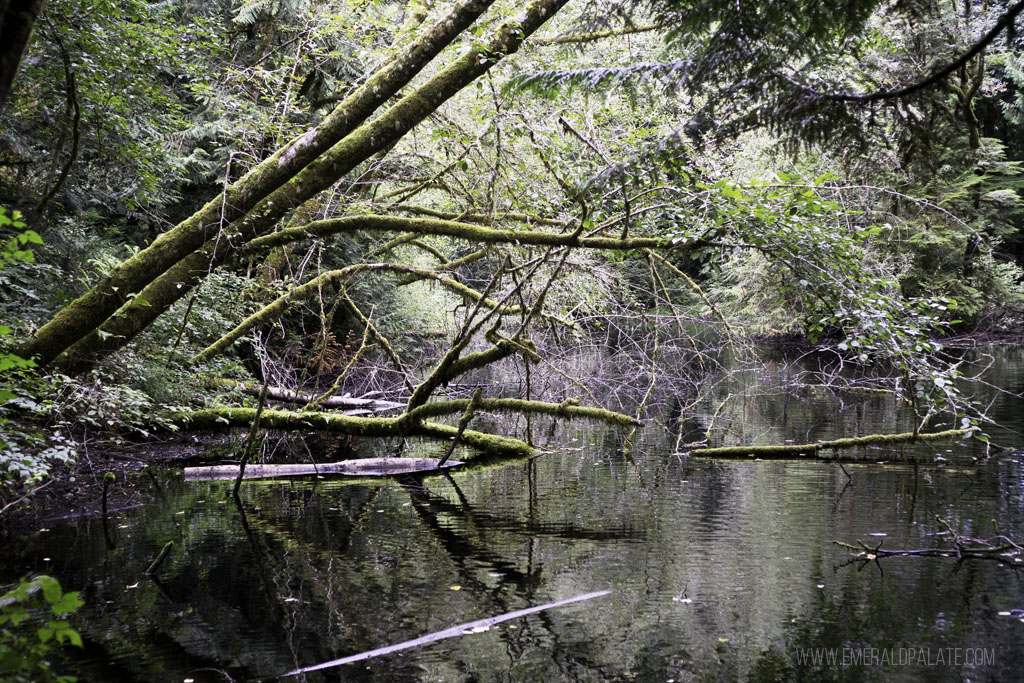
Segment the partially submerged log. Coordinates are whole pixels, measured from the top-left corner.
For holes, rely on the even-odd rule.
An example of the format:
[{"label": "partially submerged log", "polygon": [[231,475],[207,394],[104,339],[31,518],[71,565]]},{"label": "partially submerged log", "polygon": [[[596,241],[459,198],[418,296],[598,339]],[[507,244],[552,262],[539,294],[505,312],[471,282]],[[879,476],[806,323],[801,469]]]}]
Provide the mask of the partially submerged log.
[{"label": "partially submerged log", "polygon": [[[261,426],[267,429],[317,431],[367,437],[392,437],[427,436],[442,439],[453,438],[458,430],[454,427],[438,423],[426,422],[418,423],[396,417],[361,417],[312,411],[300,412],[265,409],[261,418]],[[177,425],[191,429],[212,429],[230,427],[248,427],[255,417],[256,408],[222,408],[206,409],[172,417]],[[466,429],[461,438],[464,444],[493,455],[520,457],[532,454],[534,449],[520,440]]]},{"label": "partially submerged log", "polygon": [[[245,469],[243,479],[251,479],[295,476],[324,475],[367,476],[382,477],[421,472],[436,471],[462,465],[461,461],[450,460],[439,467],[439,461],[432,458],[390,458],[385,457],[350,460],[330,463],[310,464],[250,464]],[[222,465],[218,466],[186,467],[184,471],[184,481],[228,480],[233,479],[238,475],[240,465]]]},{"label": "partially submerged log", "polygon": [[[406,404],[387,400],[371,398],[356,398],[349,396],[332,396],[319,402],[319,407],[330,408],[340,408],[348,414],[365,414],[390,411],[404,408]],[[267,399],[272,401],[306,405],[315,400],[315,396],[286,388],[269,386],[267,390]],[[227,379],[211,379],[210,383],[219,386],[239,388],[242,392],[250,395],[257,396],[261,393],[262,386],[254,385]]]},{"label": "partially submerged log", "polygon": [[[455,437],[459,430],[455,427],[422,419],[466,410],[470,399],[426,403],[407,413],[394,417],[366,417],[315,411],[288,411],[265,409],[261,416],[261,426],[268,429],[318,431],[366,437],[398,437],[425,436],[447,440]],[[543,414],[562,419],[582,418],[599,420],[610,424],[629,425],[636,423],[633,418],[606,410],[579,406],[576,399],[568,399],[558,404],[514,399],[491,399],[481,398],[475,407],[481,411],[517,412],[528,414]],[[249,427],[256,417],[257,410],[252,408],[217,407],[172,416],[172,420],[179,426],[191,429],[212,429],[228,427]],[[461,443],[493,456],[523,457],[534,453],[534,449],[521,440],[465,429],[459,437]]]},{"label": "partially submerged log", "polygon": [[410,640],[314,665],[300,668],[281,674],[280,678],[290,677],[390,654],[407,649],[421,646],[441,640],[485,632],[498,624],[529,615],[610,594],[611,590],[602,590],[519,610],[455,626]]},{"label": "partially submerged log", "polygon": [[975,428],[954,429],[930,433],[919,433],[911,432],[895,434],[876,434],[859,437],[853,437],[807,444],[795,444],[764,446],[736,446],[696,449],[689,451],[690,455],[702,457],[735,458],[791,458],[803,456],[822,457],[819,452],[825,450],[838,450],[870,445],[890,445],[920,441],[933,441],[971,434]]}]

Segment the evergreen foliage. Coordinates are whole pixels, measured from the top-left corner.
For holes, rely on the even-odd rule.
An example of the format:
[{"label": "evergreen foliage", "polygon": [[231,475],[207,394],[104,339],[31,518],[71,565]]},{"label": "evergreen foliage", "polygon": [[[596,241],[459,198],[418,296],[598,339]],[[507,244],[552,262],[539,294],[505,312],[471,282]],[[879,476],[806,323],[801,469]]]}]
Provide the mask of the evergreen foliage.
[{"label": "evergreen foliage", "polygon": [[[450,368],[485,374],[466,357],[493,359],[495,372],[518,373],[530,395],[535,367],[576,380],[549,360],[572,348],[633,349],[636,375],[659,377],[654,359],[673,356],[707,368],[714,338],[798,335],[916,401],[923,419],[944,410],[977,420],[977,408],[957,392],[958,369],[942,355],[936,338],[974,325],[1017,326],[1021,317],[1022,148],[1006,133],[1022,126],[1021,69],[1011,29],[1024,4],[879,3],[874,0],[724,4],[710,1],[649,0],[562,7],[562,0],[534,0],[520,17],[518,3],[465,0],[460,3],[222,0],[103,4],[64,0],[47,10],[0,125],[0,198],[28,214],[44,239],[36,263],[16,262],[3,270],[5,328],[50,374],[21,374],[11,393],[32,398],[47,390],[62,398],[3,406],[5,424],[34,423],[7,440],[25,452],[42,447],[37,435],[101,428],[125,434],[169,424],[170,415],[242,400],[237,392],[210,393],[206,378],[265,381],[313,395],[326,389],[423,397],[458,379]],[[97,395],[118,412],[87,407]]]}]

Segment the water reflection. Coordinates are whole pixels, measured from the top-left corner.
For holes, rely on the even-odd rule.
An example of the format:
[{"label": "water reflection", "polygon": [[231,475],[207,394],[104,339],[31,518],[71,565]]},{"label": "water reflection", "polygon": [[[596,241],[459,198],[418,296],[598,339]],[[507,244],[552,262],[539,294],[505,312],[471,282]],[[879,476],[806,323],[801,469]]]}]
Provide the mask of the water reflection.
[{"label": "water reflection", "polygon": [[[390,481],[301,480],[245,483],[239,503],[230,496],[230,483],[183,483],[175,472],[154,476],[152,503],[97,520],[76,519],[6,547],[0,565],[4,578],[45,567],[86,599],[79,624],[89,646],[74,663],[84,680],[254,680],[421,636],[450,626],[602,589],[613,590],[607,597],[506,622],[489,630],[292,679],[309,681],[618,680],[1013,680],[1024,667],[1020,621],[997,613],[1024,607],[1024,586],[1019,571],[993,562],[908,557],[853,564],[833,540],[883,542],[889,548],[937,547],[942,518],[967,535],[990,536],[992,518],[1008,536],[1024,538],[1024,471],[1018,434],[1005,432],[995,438],[1014,448],[988,460],[977,442],[907,447],[906,455],[948,457],[945,466],[704,461],[675,454],[675,436],[653,428],[640,434],[630,461],[621,450],[621,434],[571,425],[553,430],[563,447],[527,464]],[[805,401],[780,397],[736,399],[719,418],[766,442],[896,430],[906,419],[885,398],[840,406],[839,399]],[[990,648],[994,658],[980,666],[885,664],[861,658],[846,666],[812,658],[901,649],[940,653],[943,648]],[[1008,426],[1021,425],[1019,399],[994,393],[993,415]],[[1008,382],[1020,384],[1023,357],[1016,351],[996,357]],[[175,548],[153,578],[143,575],[154,556],[171,539]]]}]

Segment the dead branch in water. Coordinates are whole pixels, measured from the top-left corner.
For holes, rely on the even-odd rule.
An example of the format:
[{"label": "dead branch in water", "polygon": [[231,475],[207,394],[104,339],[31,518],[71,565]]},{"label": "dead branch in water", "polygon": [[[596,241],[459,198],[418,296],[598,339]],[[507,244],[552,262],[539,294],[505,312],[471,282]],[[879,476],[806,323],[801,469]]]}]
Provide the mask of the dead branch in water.
[{"label": "dead branch in water", "polygon": [[484,632],[500,623],[550,609],[556,608],[610,594],[610,590],[603,590],[516,611],[459,625],[411,640],[315,665],[301,668],[282,674],[282,678],[340,666],[345,664],[368,659],[435,642],[439,640]]},{"label": "dead branch in water", "polygon": [[855,545],[835,540],[833,544],[855,551],[852,560],[876,561],[880,558],[897,556],[918,557],[955,557],[959,559],[973,558],[994,560],[1013,566],[1020,566],[1024,561],[1024,547],[999,532],[998,526],[995,528],[997,535],[987,539],[982,539],[965,536],[956,532],[946,520],[936,517],[936,519],[945,529],[952,541],[953,548],[903,549],[885,549],[881,548],[885,538],[872,548],[858,538]]}]

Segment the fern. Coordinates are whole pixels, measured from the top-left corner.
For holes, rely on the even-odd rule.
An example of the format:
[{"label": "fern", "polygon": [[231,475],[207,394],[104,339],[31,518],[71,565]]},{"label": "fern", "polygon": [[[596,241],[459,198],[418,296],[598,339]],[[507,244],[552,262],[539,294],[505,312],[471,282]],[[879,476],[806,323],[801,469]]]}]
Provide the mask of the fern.
[{"label": "fern", "polygon": [[275,0],[244,0],[232,20],[236,25],[247,26],[255,24],[264,13],[270,13],[269,11]]},{"label": "fern", "polygon": [[1005,61],[1006,75],[1012,83],[1015,91],[1012,101],[1001,101],[1000,105],[1008,122],[1017,126],[1024,126],[1024,61],[1020,57],[1012,56]]},{"label": "fern", "polygon": [[563,89],[570,90],[577,88],[588,90],[627,84],[635,87],[642,83],[655,80],[668,87],[673,88],[679,85],[692,64],[691,60],[678,60],[664,63],[642,63],[629,66],[566,70],[552,70],[520,75],[511,79],[505,87],[506,91],[528,91],[547,96],[555,94]]}]

